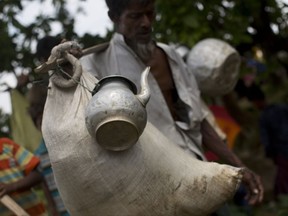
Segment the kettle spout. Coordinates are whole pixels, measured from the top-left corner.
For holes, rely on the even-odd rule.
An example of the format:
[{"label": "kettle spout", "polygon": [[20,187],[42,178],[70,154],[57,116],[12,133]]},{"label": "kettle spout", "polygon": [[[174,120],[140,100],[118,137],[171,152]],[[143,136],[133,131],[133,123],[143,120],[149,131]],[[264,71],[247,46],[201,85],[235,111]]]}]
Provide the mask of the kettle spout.
[{"label": "kettle spout", "polygon": [[150,67],[148,67],[142,72],[141,77],[141,89],[140,93],[136,96],[140,102],[141,102],[144,107],[145,107],[148,102],[150,98],[150,89],[148,83],[148,75],[150,71]]}]

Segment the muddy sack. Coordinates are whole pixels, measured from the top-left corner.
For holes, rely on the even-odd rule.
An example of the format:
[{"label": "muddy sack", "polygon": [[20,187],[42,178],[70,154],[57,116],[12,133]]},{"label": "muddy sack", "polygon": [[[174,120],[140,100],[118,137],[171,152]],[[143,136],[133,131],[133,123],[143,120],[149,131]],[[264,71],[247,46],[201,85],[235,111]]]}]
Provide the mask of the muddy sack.
[{"label": "muddy sack", "polygon": [[[208,215],[222,205],[228,200],[232,198],[242,179],[242,170],[231,166],[197,160],[170,141],[158,130],[149,121],[137,143],[127,150],[118,152],[106,150],[100,146],[88,132],[85,125],[85,109],[92,96],[89,90],[93,89],[97,80],[90,74],[84,71],[74,81],[74,85],[65,85],[64,89],[55,79],[59,76],[54,76],[50,83],[44,111],[42,127],[43,136],[48,150],[57,186],[66,208],[72,216],[155,216],[203,216]],[[73,68],[81,68],[81,64]]]}]

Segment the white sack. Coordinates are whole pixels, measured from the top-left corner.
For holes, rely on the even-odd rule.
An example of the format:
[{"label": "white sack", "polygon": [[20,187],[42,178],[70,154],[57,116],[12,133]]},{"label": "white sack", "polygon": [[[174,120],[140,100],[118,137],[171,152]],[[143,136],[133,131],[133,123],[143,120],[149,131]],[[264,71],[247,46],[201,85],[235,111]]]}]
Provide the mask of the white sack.
[{"label": "white sack", "polygon": [[[44,137],[48,150],[59,191],[66,207],[72,216],[185,216],[200,216],[207,215],[232,197],[242,177],[241,169],[215,163],[203,162],[193,158],[177,146],[171,142],[152,125],[148,123],[138,143],[128,150],[120,152],[113,152],[102,149],[91,137],[85,127],[85,107],[91,97],[90,93],[80,85],[74,88],[60,90],[51,83],[45,108],[42,128]],[[84,71],[81,78],[81,83],[90,89],[93,89],[96,79]]]}]

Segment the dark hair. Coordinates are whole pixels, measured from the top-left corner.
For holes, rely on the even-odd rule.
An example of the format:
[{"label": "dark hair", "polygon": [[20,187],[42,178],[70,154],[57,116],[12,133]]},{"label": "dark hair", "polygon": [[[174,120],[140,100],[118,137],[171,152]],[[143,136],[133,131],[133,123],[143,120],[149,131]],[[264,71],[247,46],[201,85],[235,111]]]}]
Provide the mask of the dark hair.
[{"label": "dark hair", "polygon": [[155,0],[105,0],[110,14],[117,17],[121,15],[124,10],[133,2],[135,2],[143,5],[144,6],[148,5],[150,3],[155,2]]},{"label": "dark hair", "polygon": [[45,36],[45,37],[39,40],[37,44],[36,51],[36,55],[37,59],[41,61],[42,60],[47,61],[50,55],[52,48],[57,45],[60,44],[61,40],[61,39],[56,37],[50,36]]},{"label": "dark hair", "polygon": [[45,104],[47,96],[47,86],[37,84],[33,84],[33,85],[29,91],[28,94],[28,100],[29,104],[28,111],[35,125],[36,125],[37,118],[43,114]]}]

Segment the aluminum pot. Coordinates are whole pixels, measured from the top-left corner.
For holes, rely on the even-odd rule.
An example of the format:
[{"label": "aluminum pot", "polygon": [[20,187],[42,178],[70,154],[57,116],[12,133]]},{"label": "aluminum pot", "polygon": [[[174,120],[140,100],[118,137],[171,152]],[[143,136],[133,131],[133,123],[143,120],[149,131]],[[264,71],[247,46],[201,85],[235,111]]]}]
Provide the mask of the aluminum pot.
[{"label": "aluminum pot", "polygon": [[208,38],[198,42],[189,52],[187,58],[187,64],[190,69],[190,71],[195,77],[201,92],[207,95],[212,96],[218,96],[226,94],[230,92],[235,86],[238,79],[239,71],[241,60],[239,53],[229,44],[225,41],[213,38]]},{"label": "aluminum pot", "polygon": [[145,128],[147,121],[146,105],[150,97],[150,91],[147,80],[150,68],[148,67],[142,72],[141,79],[141,92],[136,96],[137,90],[135,84],[126,78],[118,75],[110,76],[104,78],[99,81],[93,91],[93,95],[86,109],[85,118],[86,126],[91,136],[96,138],[97,143],[107,150],[118,151],[126,150],[136,143]]}]

